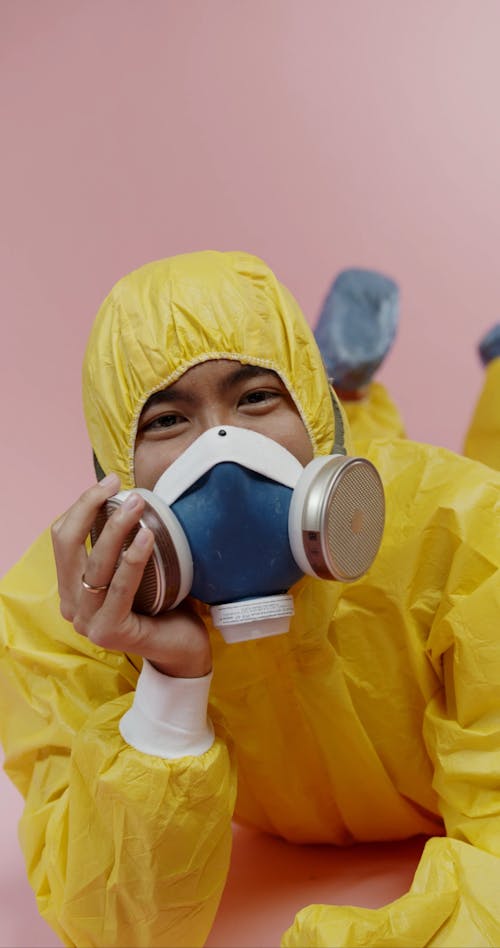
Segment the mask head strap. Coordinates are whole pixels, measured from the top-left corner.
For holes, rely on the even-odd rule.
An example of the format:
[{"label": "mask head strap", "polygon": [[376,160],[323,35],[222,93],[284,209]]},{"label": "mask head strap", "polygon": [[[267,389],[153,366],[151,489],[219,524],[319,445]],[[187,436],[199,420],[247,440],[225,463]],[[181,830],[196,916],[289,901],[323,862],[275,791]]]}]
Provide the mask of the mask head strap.
[{"label": "mask head strap", "polygon": [[332,450],[332,454],[346,456],[344,423],[341,409],[331,381],[329,379],[331,401],[334,415],[334,423],[335,429],[334,444]]}]

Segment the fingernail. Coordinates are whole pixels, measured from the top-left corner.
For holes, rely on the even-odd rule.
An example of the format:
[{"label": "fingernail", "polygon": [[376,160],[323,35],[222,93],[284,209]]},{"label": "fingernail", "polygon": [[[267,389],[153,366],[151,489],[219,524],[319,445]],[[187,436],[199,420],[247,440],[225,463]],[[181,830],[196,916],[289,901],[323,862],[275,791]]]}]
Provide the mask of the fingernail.
[{"label": "fingernail", "polygon": [[113,486],[120,487],[120,482],[119,478],[117,474],[112,472],[99,481],[99,486],[105,488]]},{"label": "fingernail", "polygon": [[134,493],[129,494],[124,502],[123,507],[128,510],[132,510],[138,506],[140,499],[139,495]]}]

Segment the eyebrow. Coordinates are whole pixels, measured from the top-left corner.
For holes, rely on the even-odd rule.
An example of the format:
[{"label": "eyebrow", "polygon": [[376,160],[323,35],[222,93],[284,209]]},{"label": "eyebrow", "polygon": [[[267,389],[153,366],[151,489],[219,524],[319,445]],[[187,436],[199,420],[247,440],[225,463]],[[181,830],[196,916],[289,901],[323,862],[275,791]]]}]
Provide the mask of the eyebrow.
[{"label": "eyebrow", "polygon": [[[141,414],[158,403],[172,403],[170,402],[181,400],[188,404],[194,403],[196,399],[191,394],[185,381],[182,377],[179,380],[167,388],[155,393],[149,397],[143,407]],[[240,365],[231,372],[221,381],[220,386],[221,390],[225,392],[242,381],[263,376],[271,376],[281,381],[277,373],[270,369],[252,365]]]},{"label": "eyebrow", "polygon": [[242,365],[237,367],[227,375],[221,384],[221,388],[225,391],[241,381],[264,376],[271,376],[281,381],[277,373],[272,370],[263,367],[251,365]]}]

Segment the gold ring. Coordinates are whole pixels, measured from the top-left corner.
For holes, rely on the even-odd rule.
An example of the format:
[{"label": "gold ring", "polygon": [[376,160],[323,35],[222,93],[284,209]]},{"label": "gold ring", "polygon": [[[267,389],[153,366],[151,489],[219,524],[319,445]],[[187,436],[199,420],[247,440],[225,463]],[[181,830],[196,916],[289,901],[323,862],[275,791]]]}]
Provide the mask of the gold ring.
[{"label": "gold ring", "polygon": [[81,579],[82,586],[88,591],[95,594],[108,590],[110,584],[102,585],[95,585],[89,584],[85,579],[84,573]]}]

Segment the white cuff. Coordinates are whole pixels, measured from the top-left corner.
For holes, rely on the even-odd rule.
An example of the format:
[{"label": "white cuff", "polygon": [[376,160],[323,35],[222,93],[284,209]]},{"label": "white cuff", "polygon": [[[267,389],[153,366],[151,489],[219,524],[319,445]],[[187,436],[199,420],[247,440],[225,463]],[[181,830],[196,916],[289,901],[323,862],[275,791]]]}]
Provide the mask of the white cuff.
[{"label": "white cuff", "polygon": [[207,716],[208,697],[212,673],[200,678],[173,678],[158,671],[144,658],[132,706],[121,719],[119,725],[120,733],[127,743],[143,753],[167,759],[202,755],[212,746],[214,739],[213,727]]}]

